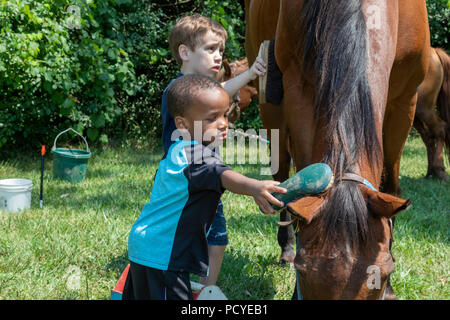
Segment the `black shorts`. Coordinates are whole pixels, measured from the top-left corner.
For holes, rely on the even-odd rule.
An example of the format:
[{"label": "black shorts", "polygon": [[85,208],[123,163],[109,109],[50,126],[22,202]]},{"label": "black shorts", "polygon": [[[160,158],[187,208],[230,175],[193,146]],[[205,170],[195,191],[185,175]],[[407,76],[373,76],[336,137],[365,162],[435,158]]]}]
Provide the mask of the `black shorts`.
[{"label": "black shorts", "polygon": [[193,300],[192,290],[190,283],[190,277],[188,272],[181,272],[165,271],[130,262],[130,269],[125,284],[122,297],[123,300]]}]

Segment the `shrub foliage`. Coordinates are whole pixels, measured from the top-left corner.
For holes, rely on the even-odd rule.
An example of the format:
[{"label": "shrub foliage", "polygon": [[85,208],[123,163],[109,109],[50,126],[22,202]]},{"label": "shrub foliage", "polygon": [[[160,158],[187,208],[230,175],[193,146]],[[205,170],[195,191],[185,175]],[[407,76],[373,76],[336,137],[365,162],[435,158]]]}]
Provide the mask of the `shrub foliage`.
[{"label": "shrub foliage", "polygon": [[[154,141],[158,144],[161,133],[160,106],[162,91],[170,80],[176,75],[178,67],[171,55],[167,40],[169,30],[179,17],[197,12],[215,19],[223,25],[229,34],[225,56],[231,60],[245,57],[244,42],[245,25],[242,1],[196,0],[161,0],[143,1],[121,0],[0,0],[0,157],[7,157],[12,152],[38,150],[41,144],[51,145],[56,134],[69,126],[87,136],[90,142],[106,142],[111,139],[136,143]],[[427,1],[433,45],[448,48],[450,10],[446,0]],[[243,115],[237,124],[240,128],[258,127],[260,123],[257,104],[253,103],[247,114]]]}]

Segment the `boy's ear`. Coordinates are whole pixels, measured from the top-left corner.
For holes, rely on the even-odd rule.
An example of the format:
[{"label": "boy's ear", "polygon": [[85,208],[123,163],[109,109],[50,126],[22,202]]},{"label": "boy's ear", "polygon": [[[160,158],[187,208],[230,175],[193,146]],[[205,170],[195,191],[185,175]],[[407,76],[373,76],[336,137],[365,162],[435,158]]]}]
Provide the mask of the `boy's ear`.
[{"label": "boy's ear", "polygon": [[179,44],[178,51],[179,55],[182,60],[185,61],[189,59],[190,51],[190,50],[186,45],[182,44],[180,46]]},{"label": "boy's ear", "polygon": [[181,116],[176,116],[174,119],[175,124],[176,128],[171,135],[171,137],[172,141],[176,141],[177,139],[181,139],[187,141],[192,140],[192,136],[190,132],[191,127],[190,129],[189,121],[185,118]]},{"label": "boy's ear", "polygon": [[186,125],[186,119],[185,119],[181,116],[176,116],[174,119],[175,124],[176,128],[181,129],[188,129],[188,127]]}]

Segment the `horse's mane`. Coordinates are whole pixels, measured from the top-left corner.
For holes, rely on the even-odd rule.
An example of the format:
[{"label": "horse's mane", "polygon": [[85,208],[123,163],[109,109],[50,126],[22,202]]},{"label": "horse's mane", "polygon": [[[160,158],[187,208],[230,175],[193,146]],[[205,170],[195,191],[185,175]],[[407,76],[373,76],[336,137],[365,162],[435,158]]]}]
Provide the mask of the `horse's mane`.
[{"label": "horse's mane", "polygon": [[327,143],[326,152],[322,161],[330,165],[335,177],[335,186],[330,190],[328,199],[317,219],[319,227],[318,238],[324,245],[335,245],[348,240],[353,247],[365,243],[370,235],[367,206],[357,184],[350,181],[340,181],[345,172],[354,172],[359,160],[366,157],[372,163],[377,162],[382,151],[378,141],[375,127],[373,105],[366,70],[368,56],[366,42],[366,26],[361,7],[361,0],[347,0],[345,1],[305,1],[300,20],[300,25],[303,41],[299,43],[298,49],[303,62],[303,73],[313,75],[312,83],[315,89],[315,119],[326,125]]}]

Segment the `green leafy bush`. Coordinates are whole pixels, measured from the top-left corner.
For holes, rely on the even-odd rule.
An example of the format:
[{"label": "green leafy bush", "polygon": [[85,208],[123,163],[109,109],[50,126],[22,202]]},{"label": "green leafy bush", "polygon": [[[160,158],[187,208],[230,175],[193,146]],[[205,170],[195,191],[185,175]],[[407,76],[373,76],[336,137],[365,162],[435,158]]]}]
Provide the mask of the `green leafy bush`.
[{"label": "green leafy bush", "polygon": [[[132,143],[159,143],[161,132],[160,108],[162,92],[170,80],[175,77],[179,68],[171,55],[167,39],[171,28],[179,17],[195,13],[202,14],[222,23],[229,35],[224,56],[231,61],[245,57],[244,45],[245,25],[242,1],[198,0],[183,1],[167,0],[138,1],[126,0],[0,0],[0,157],[8,156],[11,151],[38,150],[41,144],[51,145],[56,134],[67,127],[72,127],[87,136],[90,142],[116,140]],[[432,45],[448,48],[450,11],[447,0],[427,1]],[[251,106],[241,117],[235,125],[241,129],[259,128],[261,124],[257,102],[253,102]]]},{"label": "green leafy bush", "polygon": [[446,0],[428,0],[426,3],[428,11],[429,24],[430,28],[431,44],[434,47],[440,47],[449,50],[450,29],[450,1]]},{"label": "green leafy bush", "polygon": [[105,0],[70,1],[60,0],[18,0],[10,1],[2,0],[0,7],[0,143],[1,155],[5,155],[12,150],[24,149],[50,143],[59,129],[71,126],[82,132],[85,131],[91,140],[99,139],[101,131],[116,119],[122,113],[115,98],[116,91],[124,91],[128,94],[135,94],[135,84],[134,67],[120,43],[107,37],[102,30],[114,28],[114,17],[108,9],[109,1]]},{"label": "green leafy bush", "polygon": [[36,150],[42,144],[51,144],[57,133],[70,126],[87,136],[90,141],[106,141],[110,138],[135,141],[159,140],[161,133],[160,108],[162,92],[170,80],[177,75],[178,66],[172,58],[167,39],[169,31],[179,17],[196,12],[209,16],[223,24],[230,36],[225,54],[231,60],[245,56],[243,47],[244,31],[243,11],[235,1],[198,0],[178,2],[169,0],[149,1],[115,0],[0,0],[0,156],[7,156],[9,151]]}]

